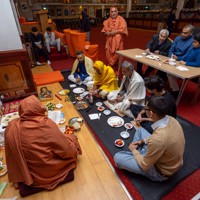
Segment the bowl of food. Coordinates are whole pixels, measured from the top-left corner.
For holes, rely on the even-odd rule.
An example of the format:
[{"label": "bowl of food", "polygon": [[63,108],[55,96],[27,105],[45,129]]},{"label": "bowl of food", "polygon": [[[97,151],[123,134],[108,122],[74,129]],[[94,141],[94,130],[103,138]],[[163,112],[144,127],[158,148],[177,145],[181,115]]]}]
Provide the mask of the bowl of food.
[{"label": "bowl of food", "polygon": [[70,125],[66,126],[66,128],[64,134],[73,134],[75,130],[73,126],[68,126]]},{"label": "bowl of food", "polygon": [[125,123],[124,126],[126,129],[132,129],[133,127],[134,126],[130,123]]},{"label": "bowl of food", "polygon": [[115,140],[115,146],[119,147],[123,147],[124,145],[124,141],[122,139],[119,139]]},{"label": "bowl of food", "polygon": [[100,106],[97,108],[100,112],[101,111],[105,110],[105,107],[104,106]]}]

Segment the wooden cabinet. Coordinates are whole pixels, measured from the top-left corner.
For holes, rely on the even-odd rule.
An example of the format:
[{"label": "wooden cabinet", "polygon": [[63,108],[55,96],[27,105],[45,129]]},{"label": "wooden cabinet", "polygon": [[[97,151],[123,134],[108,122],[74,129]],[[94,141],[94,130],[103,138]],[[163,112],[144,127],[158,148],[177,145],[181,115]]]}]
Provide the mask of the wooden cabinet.
[{"label": "wooden cabinet", "polygon": [[4,95],[5,98],[5,102],[18,99],[23,98],[32,94],[37,94],[36,86],[35,86],[29,62],[29,59],[27,51],[24,46],[24,49],[19,50],[5,51],[1,51],[0,54],[0,95]]}]

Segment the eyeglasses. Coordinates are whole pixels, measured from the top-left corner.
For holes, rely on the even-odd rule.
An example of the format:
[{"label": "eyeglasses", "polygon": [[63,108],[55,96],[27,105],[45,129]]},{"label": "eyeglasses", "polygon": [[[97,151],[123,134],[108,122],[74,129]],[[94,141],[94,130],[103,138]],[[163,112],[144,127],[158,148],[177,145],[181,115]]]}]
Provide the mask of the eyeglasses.
[{"label": "eyeglasses", "polygon": [[143,109],[146,111],[151,111],[151,109],[144,107]]},{"label": "eyeglasses", "polygon": [[76,59],[81,60],[85,58],[83,57],[81,57]]},{"label": "eyeglasses", "polygon": [[191,32],[182,32],[182,34],[189,34]]}]

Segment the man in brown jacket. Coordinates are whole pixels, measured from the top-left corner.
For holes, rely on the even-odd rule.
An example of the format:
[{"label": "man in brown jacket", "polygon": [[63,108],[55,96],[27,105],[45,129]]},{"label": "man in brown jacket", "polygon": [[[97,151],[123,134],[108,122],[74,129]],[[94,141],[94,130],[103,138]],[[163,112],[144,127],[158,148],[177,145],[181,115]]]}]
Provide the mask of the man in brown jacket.
[{"label": "man in brown jacket", "polygon": [[115,154],[114,159],[117,167],[127,170],[131,172],[145,176],[154,181],[163,181],[167,179],[180,169],[183,164],[183,155],[185,147],[185,140],[182,128],[177,120],[170,116],[166,115],[166,101],[164,97],[156,96],[152,96],[147,102],[144,109],[148,117],[151,118],[154,123],[152,125],[153,130],[153,134],[148,133],[144,128],[139,128],[135,133],[133,141],[129,146],[130,151],[122,151]]}]

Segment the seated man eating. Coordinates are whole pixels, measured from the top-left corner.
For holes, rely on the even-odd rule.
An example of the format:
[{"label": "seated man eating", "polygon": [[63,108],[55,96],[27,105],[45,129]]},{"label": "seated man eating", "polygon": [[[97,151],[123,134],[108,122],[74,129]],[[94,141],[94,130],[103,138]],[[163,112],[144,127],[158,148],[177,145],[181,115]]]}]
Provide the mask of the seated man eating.
[{"label": "seated man eating", "polygon": [[134,117],[131,111],[130,110],[130,106],[131,104],[135,104],[143,106],[145,102],[146,91],[143,78],[134,70],[134,68],[133,64],[127,61],[123,61],[121,65],[122,69],[123,78],[119,90],[116,90],[109,93],[107,98],[110,102],[119,104],[115,107],[122,113],[130,117]]},{"label": "seated man eating", "polygon": [[96,61],[94,64],[94,69],[95,71],[94,76],[93,80],[94,79],[93,89],[90,92],[94,95],[99,96],[103,99],[105,99],[109,93],[110,92],[118,89],[118,85],[117,78],[114,71],[112,67],[108,66],[107,66],[101,61]]},{"label": "seated man eating", "polygon": [[180,169],[183,164],[183,157],[185,146],[185,140],[182,128],[178,121],[174,118],[170,116],[166,115],[166,101],[164,97],[158,96],[153,96],[147,101],[146,105],[145,110],[148,117],[151,118],[154,123],[152,125],[153,131],[152,135],[143,128],[140,128],[136,130],[133,141],[129,146],[129,151],[121,151],[115,154],[114,159],[117,167],[127,170],[131,172],[145,176],[153,181],[162,181],[166,180]]},{"label": "seated man eating", "polygon": [[32,188],[41,188],[51,190],[55,188],[59,184],[68,182],[68,175],[72,174],[77,165],[77,156],[81,153],[81,149],[77,139],[73,134],[63,134],[55,123],[45,115],[46,108],[41,103],[34,95],[32,95],[21,101],[19,107],[19,114],[20,118],[15,119],[11,121],[5,131],[5,145],[6,159],[8,171],[8,180],[16,185],[15,186],[23,184]]}]

